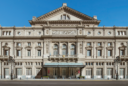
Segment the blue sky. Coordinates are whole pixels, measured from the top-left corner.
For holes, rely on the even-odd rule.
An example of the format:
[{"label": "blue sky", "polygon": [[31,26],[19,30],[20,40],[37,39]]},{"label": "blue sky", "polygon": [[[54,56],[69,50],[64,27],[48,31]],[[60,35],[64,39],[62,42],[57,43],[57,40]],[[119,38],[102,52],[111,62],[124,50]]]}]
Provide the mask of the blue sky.
[{"label": "blue sky", "polygon": [[101,24],[100,22],[99,26],[104,26],[102,25],[109,26],[114,26],[112,25],[119,26],[128,26],[128,0],[0,0],[0,25],[3,26],[14,26],[14,25],[18,27],[19,26],[31,26],[28,21],[29,20],[31,20],[33,16],[34,16],[38,17],[42,15],[58,8],[62,6],[62,3],[67,3],[68,7],[72,8],[87,15],[92,17],[97,14],[98,20],[101,20]]}]

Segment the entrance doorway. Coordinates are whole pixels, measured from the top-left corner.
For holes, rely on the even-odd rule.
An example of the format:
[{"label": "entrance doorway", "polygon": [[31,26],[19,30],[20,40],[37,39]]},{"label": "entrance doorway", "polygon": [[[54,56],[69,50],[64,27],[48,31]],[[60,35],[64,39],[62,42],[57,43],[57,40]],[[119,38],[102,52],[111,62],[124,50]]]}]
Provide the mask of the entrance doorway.
[{"label": "entrance doorway", "polygon": [[62,68],[62,78],[66,78],[66,68]]}]

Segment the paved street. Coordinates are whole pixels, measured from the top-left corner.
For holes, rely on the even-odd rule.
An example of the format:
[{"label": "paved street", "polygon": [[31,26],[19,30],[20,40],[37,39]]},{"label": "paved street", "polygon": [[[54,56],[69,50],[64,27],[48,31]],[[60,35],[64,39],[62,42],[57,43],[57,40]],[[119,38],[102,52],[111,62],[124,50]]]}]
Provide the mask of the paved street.
[{"label": "paved street", "polygon": [[128,81],[0,81],[0,86],[128,86]]}]

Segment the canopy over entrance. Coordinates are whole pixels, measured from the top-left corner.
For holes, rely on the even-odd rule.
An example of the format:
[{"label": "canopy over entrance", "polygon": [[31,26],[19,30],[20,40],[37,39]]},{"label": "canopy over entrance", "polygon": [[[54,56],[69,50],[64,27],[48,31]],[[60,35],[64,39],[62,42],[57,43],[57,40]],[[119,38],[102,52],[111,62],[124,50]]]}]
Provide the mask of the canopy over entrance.
[{"label": "canopy over entrance", "polygon": [[46,63],[45,62],[44,67],[83,67],[86,66],[82,64],[84,63]]}]

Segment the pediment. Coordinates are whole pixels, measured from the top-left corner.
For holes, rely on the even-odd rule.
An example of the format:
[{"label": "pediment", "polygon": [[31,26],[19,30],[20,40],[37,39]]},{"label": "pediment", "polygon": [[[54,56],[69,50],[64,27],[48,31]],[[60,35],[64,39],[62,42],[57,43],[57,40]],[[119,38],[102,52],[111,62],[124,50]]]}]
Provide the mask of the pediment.
[{"label": "pediment", "polygon": [[44,21],[49,20],[47,21],[57,20],[61,20],[61,15],[65,14],[69,16],[70,20],[80,21],[81,20],[95,20],[95,19],[89,16],[75,10],[66,6],[63,6],[59,8],[48,13],[41,16],[37,18],[36,17],[31,20],[34,21]]}]

